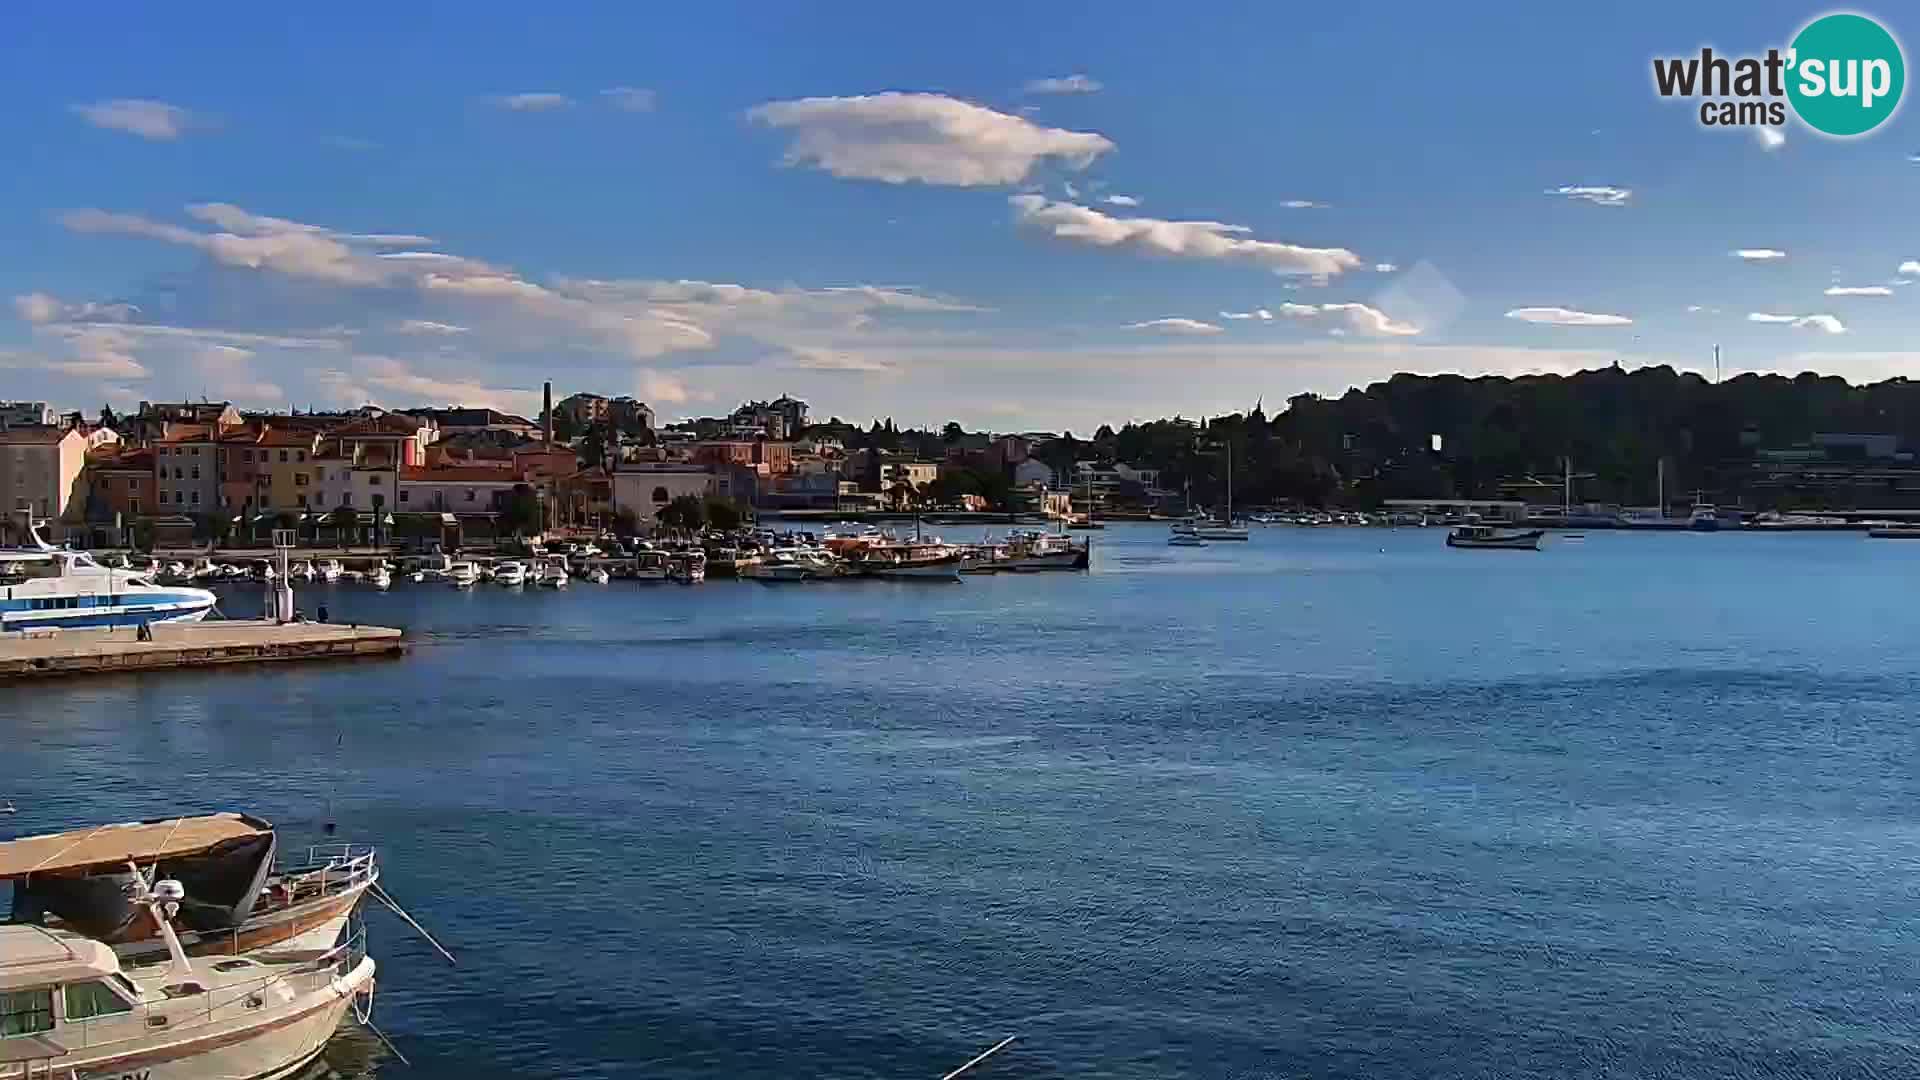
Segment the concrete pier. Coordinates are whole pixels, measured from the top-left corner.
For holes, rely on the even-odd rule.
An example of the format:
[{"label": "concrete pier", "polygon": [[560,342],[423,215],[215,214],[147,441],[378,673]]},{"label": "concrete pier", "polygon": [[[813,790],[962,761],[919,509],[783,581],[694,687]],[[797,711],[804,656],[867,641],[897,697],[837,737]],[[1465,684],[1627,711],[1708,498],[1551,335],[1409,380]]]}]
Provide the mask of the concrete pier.
[{"label": "concrete pier", "polygon": [[273,624],[265,621],[225,621],[153,625],[152,641],[139,641],[135,629],[81,630],[0,634],[0,682],[45,677],[187,668],[217,665],[399,655],[404,649],[402,630],[384,627],[310,623]]}]

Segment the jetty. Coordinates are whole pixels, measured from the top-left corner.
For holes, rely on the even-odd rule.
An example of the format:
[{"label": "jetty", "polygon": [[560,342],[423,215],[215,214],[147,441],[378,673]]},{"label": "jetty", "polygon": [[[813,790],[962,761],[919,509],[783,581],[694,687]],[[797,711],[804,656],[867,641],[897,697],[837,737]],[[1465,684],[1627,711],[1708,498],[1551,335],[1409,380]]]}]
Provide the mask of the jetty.
[{"label": "jetty", "polygon": [[0,682],[37,678],[174,669],[193,669],[207,666],[400,655],[404,650],[403,632],[397,628],[330,623],[222,620],[214,622],[152,624],[150,637],[143,638],[135,628],[81,629],[0,634]]}]

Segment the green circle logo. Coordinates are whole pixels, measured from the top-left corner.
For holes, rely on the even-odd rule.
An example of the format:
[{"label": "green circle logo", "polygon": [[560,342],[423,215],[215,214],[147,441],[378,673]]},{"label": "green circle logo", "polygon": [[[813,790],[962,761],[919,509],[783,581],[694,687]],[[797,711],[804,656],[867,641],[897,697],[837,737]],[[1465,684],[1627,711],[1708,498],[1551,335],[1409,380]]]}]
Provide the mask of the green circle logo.
[{"label": "green circle logo", "polygon": [[1858,14],[1838,13],[1823,16],[1806,25],[1793,40],[1789,57],[1788,97],[1798,117],[1812,128],[1833,137],[1852,137],[1871,131],[1894,114],[1904,89],[1904,58],[1898,41],[1876,21]]}]

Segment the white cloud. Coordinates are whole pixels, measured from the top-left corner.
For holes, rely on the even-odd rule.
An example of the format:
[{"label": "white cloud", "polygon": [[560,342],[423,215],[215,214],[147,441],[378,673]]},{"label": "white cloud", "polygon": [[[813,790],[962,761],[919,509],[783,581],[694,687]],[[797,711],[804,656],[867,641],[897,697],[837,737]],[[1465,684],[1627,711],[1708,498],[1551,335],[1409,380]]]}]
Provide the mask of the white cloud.
[{"label": "white cloud", "polygon": [[1920,260],[1907,260],[1900,263],[1896,273],[1905,276],[1920,276]]},{"label": "white cloud", "polygon": [[[381,276],[370,260],[339,239],[309,227],[287,228],[280,231],[256,231],[246,236],[231,232],[202,233],[181,226],[151,221],[138,215],[113,213],[86,208],[61,215],[60,222],[73,231],[88,233],[117,233],[147,237],[198,249],[217,261],[234,266],[273,270],[292,276],[313,278],[343,284],[372,284]],[[254,218],[254,223],[276,222],[290,227],[298,224],[269,218]],[[195,208],[203,215],[211,210],[204,206]]]},{"label": "white cloud", "polygon": [[14,296],[13,301],[16,312],[21,319],[32,324],[43,324],[55,322],[99,322],[110,323],[125,322],[138,314],[138,307],[124,303],[93,303],[69,304],[43,291]]},{"label": "white cloud", "polygon": [[1062,187],[1063,191],[1068,199],[1077,199],[1081,194],[1071,181],[1064,181]]},{"label": "white cloud", "polygon": [[192,371],[200,377],[200,385],[209,396],[236,401],[258,403],[286,401],[285,391],[278,384],[258,378],[249,362],[255,354],[251,350],[229,345],[213,345],[199,351],[192,361]]},{"label": "white cloud", "polygon": [[461,404],[510,411],[527,406],[536,395],[530,390],[492,387],[464,378],[444,378],[416,371],[402,359],[381,355],[354,356],[349,385],[355,388],[370,387],[385,391],[405,405],[430,404]]},{"label": "white cloud", "polygon": [[1391,262],[1381,262],[1375,264],[1373,268],[1375,272],[1382,273],[1394,273],[1399,269],[1397,265]]},{"label": "white cloud", "polygon": [[1082,94],[1098,92],[1103,88],[1103,84],[1083,74],[1074,74],[1066,77],[1044,78],[1032,80],[1025,84],[1024,89],[1027,94]]},{"label": "white cloud", "polygon": [[1747,321],[1756,323],[1788,325],[1797,328],[1817,329],[1829,334],[1842,334],[1846,332],[1845,326],[1832,314],[1821,314],[1799,315],[1754,312],[1747,315]]},{"label": "white cloud", "polygon": [[396,328],[399,333],[447,336],[467,333],[468,328],[431,320],[409,319],[401,321]]},{"label": "white cloud", "polygon": [[1320,312],[1325,315],[1332,315],[1344,322],[1346,329],[1352,332],[1375,337],[1411,336],[1420,334],[1420,328],[1411,324],[1393,319],[1381,311],[1361,303],[1350,302],[1346,303],[1329,303],[1320,305]]},{"label": "white cloud", "polygon": [[1284,200],[1280,205],[1288,209],[1328,209],[1328,204],[1311,200],[1299,199]]},{"label": "white cloud", "polygon": [[1865,286],[1844,286],[1836,284],[1825,289],[1825,295],[1833,297],[1850,296],[1890,296],[1892,292],[1891,288],[1883,285]]},{"label": "white cloud", "polygon": [[783,159],[786,165],[812,165],[841,178],[963,186],[1014,184],[1023,181],[1039,162],[1051,160],[1069,169],[1082,169],[1115,145],[1100,134],[1037,126],[1028,120],[937,94],[889,92],[859,97],[820,97],[766,103],[747,110],[750,119],[791,133],[792,141]]},{"label": "white cloud", "polygon": [[1621,326],[1633,324],[1631,318],[1615,314],[1593,313],[1552,306],[1519,308],[1508,311],[1504,317],[1526,322],[1564,326]]},{"label": "white cloud", "polygon": [[574,100],[564,94],[553,92],[526,92],[513,94],[495,95],[483,99],[487,104],[508,110],[533,112],[565,109],[574,105]]},{"label": "white cloud", "polygon": [[684,382],[672,376],[652,371],[643,371],[636,381],[636,388],[641,397],[648,402],[671,404],[683,404],[692,400],[697,396]]},{"label": "white cloud", "polygon": [[600,92],[603,100],[617,108],[631,112],[650,112],[655,109],[658,95],[656,91],[650,89],[623,86],[606,89]]},{"label": "white cloud", "polygon": [[1249,262],[1282,274],[1335,274],[1361,265],[1358,256],[1344,248],[1314,248],[1247,238],[1248,227],[1207,221],[1174,221],[1151,218],[1117,218],[1078,204],[1052,202],[1039,195],[1010,195],[1017,225],[1045,233],[1058,240],[1107,248],[1122,248],[1165,256]]},{"label": "white cloud", "polygon": [[790,350],[791,359],[781,366],[804,370],[867,373],[890,373],[896,371],[896,366],[882,359],[858,353],[805,346],[798,346]]},{"label": "white cloud", "polygon": [[1626,205],[1630,200],[1632,193],[1631,189],[1613,186],[1596,185],[1594,186],[1564,186],[1554,189],[1548,189],[1545,194],[1563,196],[1570,200],[1591,202],[1596,205],[1617,207]]},{"label": "white cloud", "polygon": [[1754,128],[1755,138],[1763,150],[1770,152],[1783,146],[1787,140],[1783,132],[1776,128],[1768,126],[1759,126]]},{"label": "white cloud", "polygon": [[1270,321],[1274,318],[1272,311],[1263,308],[1245,312],[1235,312],[1221,311],[1219,314],[1221,318],[1229,320],[1247,320]]},{"label": "white cloud", "polygon": [[1222,333],[1221,326],[1187,318],[1162,318],[1127,325],[1126,329],[1149,330],[1163,333],[1192,335],[1208,335]]},{"label": "white cloud", "polygon": [[35,336],[56,346],[51,354],[0,350],[0,367],[16,369],[37,369],[72,378],[99,379],[145,379],[151,371],[134,356],[135,340],[117,327],[55,324],[41,328]]},{"label": "white cloud", "polygon": [[1109,194],[1103,200],[1106,204],[1125,207],[1136,207],[1140,205],[1142,200],[1137,197],[1123,194]]},{"label": "white cloud", "polygon": [[1747,249],[1737,249],[1731,252],[1733,256],[1749,262],[1779,260],[1787,257],[1787,253],[1781,250],[1764,248],[1751,248]]},{"label": "white cloud", "polygon": [[164,141],[177,139],[194,125],[194,118],[186,109],[163,102],[137,99],[115,99],[90,104],[70,106],[72,110],[94,126],[134,134],[148,139]]}]

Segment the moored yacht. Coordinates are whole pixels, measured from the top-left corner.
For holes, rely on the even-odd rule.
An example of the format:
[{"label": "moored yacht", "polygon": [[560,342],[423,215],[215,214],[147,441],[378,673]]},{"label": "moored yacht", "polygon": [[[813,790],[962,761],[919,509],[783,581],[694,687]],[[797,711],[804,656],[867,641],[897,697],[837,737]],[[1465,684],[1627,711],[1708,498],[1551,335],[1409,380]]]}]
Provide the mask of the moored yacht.
[{"label": "moored yacht", "polygon": [[337,559],[327,559],[317,565],[316,570],[320,579],[326,582],[337,582],[344,573],[344,565]]},{"label": "moored yacht", "polygon": [[492,581],[496,584],[507,587],[523,587],[527,580],[527,567],[519,561],[509,560],[495,564]]},{"label": "moored yacht", "polygon": [[202,588],[158,584],[139,571],[107,569],[86,553],[52,548],[31,527],[28,532],[37,547],[0,552],[0,631],[116,627],[203,619],[215,604],[214,594]]},{"label": "moored yacht", "polygon": [[318,955],[297,953],[191,960],[171,924],[189,894],[180,880],[152,880],[129,862],[129,902],[145,909],[163,941],[170,964],[129,970],[106,944],[77,934],[33,925],[0,926],[0,999],[8,1006],[0,1032],[0,1078],[138,1077],[144,1080],[204,1080],[210,1076],[281,1080],[314,1060],[359,997],[371,1001],[376,966],[359,938]]},{"label": "moored yacht", "polygon": [[476,564],[470,561],[463,560],[453,563],[447,572],[447,581],[455,588],[469,588],[476,584],[480,578],[479,570]]}]

